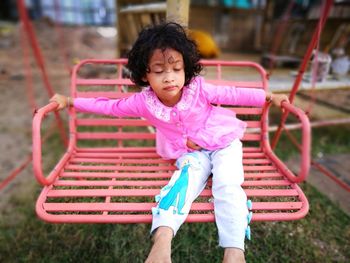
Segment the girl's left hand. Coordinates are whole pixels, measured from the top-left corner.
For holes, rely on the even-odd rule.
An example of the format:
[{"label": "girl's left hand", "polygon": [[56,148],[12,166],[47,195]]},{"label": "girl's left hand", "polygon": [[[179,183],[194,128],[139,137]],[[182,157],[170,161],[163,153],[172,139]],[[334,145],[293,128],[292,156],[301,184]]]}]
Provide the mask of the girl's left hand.
[{"label": "girl's left hand", "polygon": [[276,106],[281,107],[282,100],[283,101],[285,101],[289,103],[289,99],[287,95],[283,94],[270,94],[271,98],[271,102]]},{"label": "girl's left hand", "polygon": [[63,109],[72,105],[70,101],[69,97],[67,97],[63,95],[59,94],[55,94],[52,98],[50,98],[49,102],[56,102],[58,105],[56,110],[58,111]]}]

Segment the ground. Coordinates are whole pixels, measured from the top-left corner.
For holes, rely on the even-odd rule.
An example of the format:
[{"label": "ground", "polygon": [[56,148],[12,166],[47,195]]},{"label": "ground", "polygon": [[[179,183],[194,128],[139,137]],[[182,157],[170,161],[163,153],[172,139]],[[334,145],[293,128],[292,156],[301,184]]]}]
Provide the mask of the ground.
[{"label": "ground", "polygon": [[[23,51],[20,35],[20,24],[0,24],[0,70],[0,109],[1,113],[0,132],[0,182],[4,180],[11,172],[26,160],[31,153],[31,127],[33,110],[29,102],[26,85],[27,81],[26,76],[27,72],[24,66]],[[55,92],[69,94],[70,79],[63,55],[67,52],[68,61],[71,65],[80,59],[91,58],[115,58],[115,38],[107,38],[98,33],[97,28],[77,27],[79,28],[69,27],[63,29],[63,39],[60,38],[60,30],[47,21],[41,21],[34,24],[38,39],[43,55],[50,82]],[[8,197],[16,191],[25,192],[29,183],[33,183],[34,177],[30,164],[1,192],[0,204],[6,204]],[[33,84],[34,96],[37,106],[41,107],[48,103],[49,96],[44,84],[40,71],[33,57],[32,52],[29,53],[30,67],[33,77]],[[25,41],[24,45],[30,50],[29,42]],[[66,120],[66,111],[60,115]],[[63,44],[64,48],[60,47],[59,43]]]}]

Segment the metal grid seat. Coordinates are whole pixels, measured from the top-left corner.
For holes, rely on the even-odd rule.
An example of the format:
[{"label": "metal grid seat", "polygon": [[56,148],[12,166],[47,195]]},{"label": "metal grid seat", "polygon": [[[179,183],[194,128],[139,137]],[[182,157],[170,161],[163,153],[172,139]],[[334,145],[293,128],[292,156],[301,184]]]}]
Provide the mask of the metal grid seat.
[{"label": "metal grid seat", "polygon": [[[54,111],[57,105],[50,103],[36,112],[33,122],[33,165],[36,178],[44,186],[36,204],[36,212],[41,219],[51,222],[72,223],[150,223],[152,219],[151,208],[156,206],[154,197],[167,182],[176,168],[173,161],[162,160],[156,152],[154,144],[155,136],[154,130],[146,120],[131,118],[111,118],[79,113],[73,109],[69,110],[70,119],[69,124],[70,134],[69,145],[66,152],[50,174],[46,177],[42,173],[41,135],[40,131],[43,118],[48,113]],[[310,130],[308,119],[304,112],[290,104],[283,102],[283,107],[300,120],[302,133],[301,161],[298,175],[294,175],[274,153],[271,149],[268,138],[268,103],[263,108],[247,107],[230,107],[239,117],[247,122],[248,128],[243,140],[243,160],[245,179],[243,186],[248,198],[252,200],[253,221],[296,220],[305,216],[309,208],[308,202],[298,184],[304,180],[309,170]],[[126,60],[86,60],[75,66],[72,77],[71,97],[94,97],[101,96],[113,98],[122,98],[138,91],[137,87],[126,77],[127,73],[124,67]],[[205,78],[211,83],[267,89],[266,71],[257,64],[250,62],[211,61],[201,61],[205,67]],[[207,186],[191,207],[187,222],[213,222],[214,218],[210,179]],[[243,69],[253,69],[258,75],[257,81],[248,74],[248,80],[239,80],[232,76],[232,70],[239,71]],[[100,71],[100,78],[86,78],[82,67],[106,67]],[[111,78],[105,74],[111,72],[117,76]],[[239,72],[237,77],[241,78],[244,74]]]}]

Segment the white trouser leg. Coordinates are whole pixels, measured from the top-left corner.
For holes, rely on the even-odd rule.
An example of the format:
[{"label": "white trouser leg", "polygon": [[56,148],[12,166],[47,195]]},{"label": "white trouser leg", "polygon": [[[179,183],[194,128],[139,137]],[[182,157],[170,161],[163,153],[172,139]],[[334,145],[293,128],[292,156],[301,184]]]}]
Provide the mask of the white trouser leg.
[{"label": "white trouser leg", "polygon": [[219,245],[224,248],[233,247],[244,250],[245,231],[247,226],[247,217],[248,211],[246,203],[248,201],[245,193],[241,186],[244,180],[244,175],[242,157],[242,143],[238,140],[234,140],[232,144],[224,149],[213,152],[211,156],[213,168],[212,170],[213,176],[213,184],[212,188],[214,200],[215,217],[219,236]]},{"label": "white trouser leg", "polygon": [[176,164],[179,170],[175,171],[167,185],[161,189],[160,195],[156,196],[156,201],[158,202],[157,207],[152,209],[153,218],[152,222],[151,233],[160,226],[167,226],[173,229],[174,235],[175,235],[181,225],[185,220],[189,212],[192,203],[205,187],[208,177],[211,172],[210,161],[207,155],[201,152],[192,152],[184,155],[177,160]]}]

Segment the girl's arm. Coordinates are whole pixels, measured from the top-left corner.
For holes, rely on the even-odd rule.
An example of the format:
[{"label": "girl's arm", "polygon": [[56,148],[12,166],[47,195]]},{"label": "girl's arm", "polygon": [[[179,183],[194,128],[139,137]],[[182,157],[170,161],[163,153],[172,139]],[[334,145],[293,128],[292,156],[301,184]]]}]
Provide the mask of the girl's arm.
[{"label": "girl's arm", "polygon": [[61,110],[67,107],[73,106],[79,111],[119,117],[141,117],[144,115],[144,111],[142,107],[143,104],[140,96],[136,96],[137,92],[135,94],[127,98],[118,99],[98,98],[78,98],[74,99],[60,94],[55,94],[50,100],[50,102],[57,102],[58,104],[57,110]]},{"label": "girl's arm", "polygon": [[271,102],[277,106],[281,106],[281,102],[285,100],[289,102],[288,97],[284,94],[274,94],[270,92],[266,92],[262,89],[252,88],[240,88],[229,86],[214,85],[206,82],[202,79],[202,89],[207,100],[211,103],[227,105],[252,106],[262,107],[266,102],[270,103]]}]

